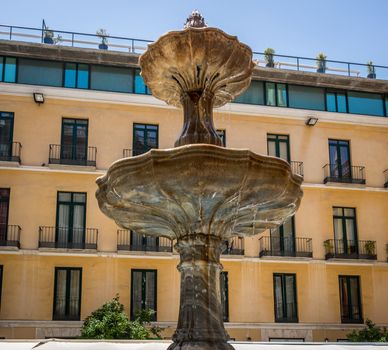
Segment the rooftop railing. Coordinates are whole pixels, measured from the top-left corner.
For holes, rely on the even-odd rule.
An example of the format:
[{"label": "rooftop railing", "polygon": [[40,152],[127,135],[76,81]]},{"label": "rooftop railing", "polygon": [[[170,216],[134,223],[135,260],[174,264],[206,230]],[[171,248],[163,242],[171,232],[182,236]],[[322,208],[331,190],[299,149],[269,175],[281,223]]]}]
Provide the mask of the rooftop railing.
[{"label": "rooftop railing", "polygon": [[[20,26],[0,25],[0,39],[11,40],[16,40],[37,43],[45,43],[55,45],[97,49],[98,47],[113,51],[119,51],[140,54],[146,50],[148,44],[153,41],[148,40],[118,36],[93,34],[59,30],[55,29],[27,27]],[[268,64],[263,52],[253,52],[254,61],[258,67],[268,67],[278,69],[284,69],[297,71],[326,73],[346,76],[374,78],[388,80],[388,66],[341,61],[326,59],[323,63],[315,58],[276,54],[272,55],[272,63]],[[107,41],[106,46],[101,46],[102,41]]]}]

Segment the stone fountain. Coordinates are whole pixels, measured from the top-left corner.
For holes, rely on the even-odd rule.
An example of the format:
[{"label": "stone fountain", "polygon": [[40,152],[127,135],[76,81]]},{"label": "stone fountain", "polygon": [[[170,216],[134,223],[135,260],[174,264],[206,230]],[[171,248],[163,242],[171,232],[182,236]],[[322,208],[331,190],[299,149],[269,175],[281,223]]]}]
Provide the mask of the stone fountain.
[{"label": "stone fountain", "polygon": [[184,122],[182,132],[172,149],[154,149],[140,156],[122,159],[112,164],[106,175],[96,180],[99,187],[96,194],[101,210],[121,227],[146,235],[167,237],[176,241],[175,248],[180,255],[179,270],[181,274],[180,306],[178,324],[169,350],[176,349],[211,350],[234,349],[227,341],[228,336],[224,328],[220,298],[220,257],[225,241],[235,236],[243,237],[255,235],[267,229],[277,227],[297,211],[302,195],[300,176],[292,174],[289,164],[281,159],[255,154],[245,149],[229,149],[222,147],[213,123],[213,109],[229,102],[249,87],[253,66],[251,49],[231,36],[216,28],[207,27],[203,18],[198,12],[194,12],[187,20],[184,30],[169,32],[148,46],[147,50],[140,58],[141,73],[153,96],[179,108],[183,108]]}]

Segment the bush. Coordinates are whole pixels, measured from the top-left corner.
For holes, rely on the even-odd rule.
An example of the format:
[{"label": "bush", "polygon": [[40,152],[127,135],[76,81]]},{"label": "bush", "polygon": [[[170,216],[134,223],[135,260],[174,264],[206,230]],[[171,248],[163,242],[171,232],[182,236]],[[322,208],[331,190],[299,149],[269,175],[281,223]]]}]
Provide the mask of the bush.
[{"label": "bush", "polygon": [[111,300],[90,314],[85,320],[81,329],[81,338],[98,339],[148,339],[152,337],[155,338],[160,338],[160,329],[157,327],[150,327],[150,323],[155,312],[152,310],[143,310],[137,314],[134,321],[130,321],[124,311],[124,306],[119,301],[119,294]]},{"label": "bush", "polygon": [[383,328],[376,327],[376,326],[371,320],[367,319],[366,319],[365,323],[366,327],[363,329],[359,331],[354,331],[351,333],[347,335],[347,339],[352,342],[387,342],[388,340],[388,331],[385,327]]}]

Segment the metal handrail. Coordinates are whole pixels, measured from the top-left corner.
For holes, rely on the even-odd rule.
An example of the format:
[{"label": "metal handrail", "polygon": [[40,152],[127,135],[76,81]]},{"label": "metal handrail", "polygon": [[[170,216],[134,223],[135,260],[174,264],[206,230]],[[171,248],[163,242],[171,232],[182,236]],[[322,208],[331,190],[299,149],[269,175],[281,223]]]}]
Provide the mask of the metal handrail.
[{"label": "metal handrail", "polygon": [[54,248],[81,249],[97,249],[98,233],[98,229],[94,228],[81,228],[46,226],[39,226],[39,247]]},{"label": "metal handrail", "polygon": [[[299,237],[285,238],[281,239],[280,237],[262,236],[264,237],[259,238],[259,257],[266,256],[275,256],[298,257],[312,257],[312,238]],[[283,249],[280,248],[282,243]]]},{"label": "metal handrail", "polygon": [[0,246],[11,246],[20,248],[20,239],[21,227],[18,225],[12,225],[0,224]]},{"label": "metal handrail", "polygon": [[96,166],[96,160],[97,148],[93,146],[87,146],[87,147],[75,145],[49,144],[49,164],[60,164],[73,165]]},{"label": "metal handrail", "polygon": [[291,169],[293,173],[301,176],[304,177],[304,171],[303,162],[299,161],[290,161],[290,163]]},{"label": "metal handrail", "polygon": [[368,240],[354,240],[332,239],[324,240],[325,256],[326,259],[335,258],[343,258],[370,259],[377,260],[376,249],[376,241]]},{"label": "metal handrail", "polygon": [[148,244],[148,242],[141,244],[131,241],[131,231],[124,229],[117,229],[117,251],[124,251],[161,252],[173,252],[173,240],[165,237],[158,237],[156,243],[157,244]]},{"label": "metal handrail", "polygon": [[332,182],[349,183],[364,184],[366,183],[365,168],[364,166],[355,166],[347,164],[339,164],[333,163],[335,164],[326,164],[322,167],[324,172],[324,183]]},{"label": "metal handrail", "polygon": [[0,142],[0,161],[5,161],[16,162],[21,163],[21,152],[22,146],[20,142],[12,142],[4,143]]}]

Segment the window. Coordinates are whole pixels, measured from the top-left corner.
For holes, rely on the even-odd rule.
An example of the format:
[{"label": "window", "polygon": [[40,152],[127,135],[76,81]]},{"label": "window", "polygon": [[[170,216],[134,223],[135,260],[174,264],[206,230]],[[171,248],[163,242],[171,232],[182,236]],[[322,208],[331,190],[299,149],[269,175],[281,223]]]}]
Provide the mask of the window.
[{"label": "window", "polygon": [[164,247],[159,247],[159,241],[159,240],[164,238],[162,238],[139,234],[133,231],[130,232],[131,240],[131,250],[136,251],[159,251],[159,248],[160,248],[162,252]]},{"label": "window", "polygon": [[54,298],[53,313],[53,320],[80,320],[81,295],[82,273],[82,268],[56,267],[55,270]]},{"label": "window", "polygon": [[114,67],[98,65],[91,65],[91,89],[98,90],[120,92],[133,93],[133,69],[129,68],[121,67]]},{"label": "window", "polygon": [[19,58],[18,65],[18,83],[39,85],[50,86],[62,86],[63,66],[63,62],[38,60],[34,59]]},{"label": "window", "polygon": [[220,275],[220,285],[221,299],[221,303],[223,314],[223,321],[225,322],[229,322],[229,296],[228,289],[229,291],[228,284],[228,272],[221,272]]},{"label": "window", "polygon": [[388,116],[388,97],[385,97],[385,115]]},{"label": "window", "polygon": [[384,116],[384,109],[382,96],[378,94],[359,92],[349,91],[348,94],[349,113],[360,114],[366,114],[378,116]]},{"label": "window", "polygon": [[15,83],[16,81],[16,69],[17,65],[16,63],[16,59],[17,58],[0,56],[0,82],[4,82]]},{"label": "window", "polygon": [[252,80],[250,85],[248,89],[242,94],[239,96],[235,98],[234,102],[238,103],[251,104],[263,105],[264,103],[264,86],[263,82],[259,81]]},{"label": "window", "polygon": [[86,210],[86,193],[70,192],[58,192],[57,195],[56,241],[56,246],[60,248],[73,248],[84,249],[85,245],[85,232]]},{"label": "window", "polygon": [[11,161],[12,159],[13,133],[14,121],[14,114],[9,112],[0,112],[0,160],[5,161]]},{"label": "window", "polygon": [[89,89],[89,65],[85,64],[75,63],[65,63],[64,72],[64,79],[63,86],[68,88],[72,88]]},{"label": "window", "polygon": [[83,165],[87,165],[88,147],[88,120],[80,119],[72,119],[64,118],[62,121],[62,131],[61,140],[60,155],[61,163],[66,164]]},{"label": "window", "polygon": [[289,107],[316,110],[321,110],[321,111],[325,110],[325,94],[323,88],[310,87],[306,86],[288,85],[288,89]]},{"label": "window", "polygon": [[134,80],[135,84],[134,85],[134,92],[137,94],[150,94],[150,92],[147,86],[146,86],[142,77],[140,74],[140,69],[135,69],[135,76]]},{"label": "window", "polygon": [[278,106],[287,107],[288,104],[287,99],[287,91],[286,84],[269,82],[266,82],[265,85],[266,101],[266,105],[273,106]]},{"label": "window", "polygon": [[348,108],[347,107],[347,97],[346,92],[327,91],[326,94],[326,110],[330,112],[338,112],[347,113]]},{"label": "window", "polygon": [[142,310],[151,309],[155,311],[154,318],[153,320],[156,321],[156,316],[157,306],[156,302],[157,290],[157,270],[143,270],[131,269],[131,320],[135,319],[136,315]]},{"label": "window", "polygon": [[222,144],[225,148],[226,146],[226,130],[223,130],[217,129],[217,131],[216,131],[218,135],[221,138]]},{"label": "window", "polygon": [[10,189],[8,188],[0,188],[0,245],[7,245],[8,235],[8,223],[9,209]]},{"label": "window", "polygon": [[136,124],[136,122],[133,126],[133,154],[134,156],[142,154],[148,151],[153,148],[158,148],[158,125],[144,124]]},{"label": "window", "polygon": [[329,147],[330,173],[330,177],[338,179],[347,178],[352,179],[352,170],[350,156],[350,148],[349,141],[343,140],[339,140],[329,139]]},{"label": "window", "polygon": [[290,217],[284,224],[280,226],[275,229],[270,229],[271,253],[272,256],[289,256],[295,254],[295,230],[294,217]]},{"label": "window", "polygon": [[298,322],[297,310],[296,289],[296,274],[277,274],[277,273],[273,275],[274,283],[274,294],[275,316],[275,322]]},{"label": "window", "polygon": [[360,280],[359,276],[339,276],[340,301],[341,317],[341,323],[363,323],[361,301],[360,284]]},{"label": "window", "polygon": [[287,135],[267,134],[267,147],[268,155],[281,158],[289,162],[290,160],[289,136]]},{"label": "window", "polygon": [[355,208],[333,207],[333,221],[334,229],[335,247],[335,252],[339,254],[345,254],[349,255],[354,254],[358,254],[358,240],[357,236],[356,213]]}]

